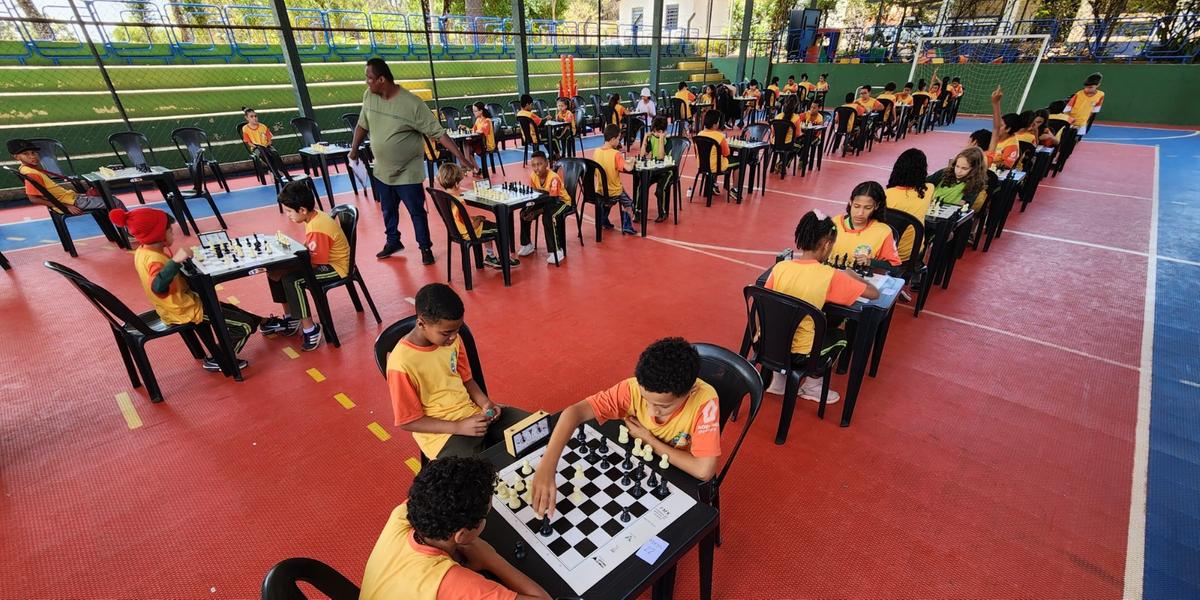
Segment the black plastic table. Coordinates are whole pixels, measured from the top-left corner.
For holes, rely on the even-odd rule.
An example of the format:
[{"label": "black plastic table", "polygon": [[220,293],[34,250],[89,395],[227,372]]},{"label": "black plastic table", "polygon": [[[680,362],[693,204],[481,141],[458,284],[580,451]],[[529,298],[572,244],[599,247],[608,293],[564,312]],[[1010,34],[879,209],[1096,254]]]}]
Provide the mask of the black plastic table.
[{"label": "black plastic table", "polygon": [[317,158],[317,166],[320,172],[331,208],[335,205],[329,170],[329,161],[340,159],[345,163],[353,192],[357,197],[358,193],[357,181],[351,170],[348,157],[351,148],[341,146],[329,145],[323,150],[314,150],[310,145],[300,149],[299,153],[306,162],[313,158]]},{"label": "black plastic table", "polygon": [[[655,175],[665,171],[677,171],[677,166],[673,163],[668,164],[660,162],[640,163],[636,158],[633,163],[633,169],[635,193],[635,205],[639,213],[639,222],[641,229],[640,234],[642,238],[647,236],[649,188]],[[668,198],[668,209],[671,204]]]},{"label": "black plastic table", "polygon": [[[490,518],[481,537],[492,545],[501,556],[540,585],[553,597],[572,597],[581,595],[585,598],[610,600],[636,598],[648,588],[652,588],[652,598],[667,599],[672,597],[677,562],[698,546],[699,562],[699,590],[701,600],[711,600],[713,564],[718,518],[718,510],[701,500],[701,483],[673,465],[664,472],[664,476],[674,485],[697,499],[697,503],[657,535],[669,545],[652,566],[635,555],[629,557],[583,594],[576,593],[563,578],[534,551],[530,548],[522,559],[515,558],[514,549],[521,536],[503,517]],[[508,454],[503,444],[498,444],[483,452],[482,456],[500,470],[520,459]],[[600,426],[593,421],[586,422],[615,442],[620,421],[611,420]]]},{"label": "black plastic table", "polygon": [[142,182],[152,182],[159,190],[184,235],[190,237],[189,224],[192,230],[200,231],[179,189],[173,173],[170,169],[159,166],[153,166],[144,171],[132,166],[116,170],[114,176],[106,177],[98,171],[84,174],[83,178],[96,186],[103,195],[110,206],[115,206],[116,198],[113,188],[122,185],[135,185]]},{"label": "black plastic table", "polygon": [[473,192],[469,191],[462,194],[462,201],[470,206],[487,210],[493,213],[497,227],[497,238],[496,243],[498,257],[501,267],[505,287],[511,286],[511,260],[510,255],[515,238],[513,214],[516,209],[530,209],[548,204],[552,198],[545,192],[533,199],[515,202],[505,202],[495,201],[478,197]]}]

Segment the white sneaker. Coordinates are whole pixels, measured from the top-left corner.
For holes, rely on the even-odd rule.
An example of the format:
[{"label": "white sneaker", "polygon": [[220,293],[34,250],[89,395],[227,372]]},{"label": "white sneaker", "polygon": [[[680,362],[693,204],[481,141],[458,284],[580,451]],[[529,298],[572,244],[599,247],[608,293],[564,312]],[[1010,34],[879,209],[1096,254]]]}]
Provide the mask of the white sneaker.
[{"label": "white sneaker", "polygon": [[564,251],[560,249],[553,254],[548,257],[546,262],[550,264],[554,264],[559,263],[565,260],[566,256]]},{"label": "white sneaker", "polygon": [[782,373],[775,373],[772,379],[771,385],[765,390],[765,393],[782,396],[785,392],[786,378]]},{"label": "white sneaker", "polygon": [[530,255],[535,252],[535,248],[532,244],[528,244],[520,247],[517,253],[518,257],[522,257]]},{"label": "white sneaker", "polygon": [[[799,392],[800,397],[812,401],[819,403],[821,398],[822,378],[817,378],[809,377],[802,382]],[[827,404],[834,404],[840,400],[840,395],[832,389],[829,389],[827,399]]]}]

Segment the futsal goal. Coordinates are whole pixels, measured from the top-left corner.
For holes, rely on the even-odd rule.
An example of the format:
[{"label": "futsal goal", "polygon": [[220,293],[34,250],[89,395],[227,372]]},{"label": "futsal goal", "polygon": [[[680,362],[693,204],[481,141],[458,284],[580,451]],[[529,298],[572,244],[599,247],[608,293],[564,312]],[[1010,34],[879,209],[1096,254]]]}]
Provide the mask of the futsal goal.
[{"label": "futsal goal", "polygon": [[939,79],[960,77],[965,93],[960,102],[959,113],[991,114],[990,97],[997,84],[1003,88],[1002,112],[1019,112],[1023,110],[1028,93],[1050,41],[1050,36],[1045,34],[997,35],[930,37],[918,37],[908,80],[916,85],[922,78],[928,83],[936,71]]}]

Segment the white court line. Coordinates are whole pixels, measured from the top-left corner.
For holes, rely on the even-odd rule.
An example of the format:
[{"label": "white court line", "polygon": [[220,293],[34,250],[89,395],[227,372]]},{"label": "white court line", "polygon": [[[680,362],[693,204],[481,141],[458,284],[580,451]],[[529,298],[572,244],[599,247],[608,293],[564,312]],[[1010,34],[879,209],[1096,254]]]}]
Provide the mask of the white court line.
[{"label": "white court line", "polygon": [[1157,266],[1156,261],[1158,242],[1159,168],[1159,146],[1154,146],[1154,172],[1149,243],[1149,256],[1147,269],[1137,410],[1127,541],[1123,597],[1127,600],[1140,600],[1143,596],[1143,589],[1149,442],[1152,393],[1153,343],[1155,314]]},{"label": "white court line", "polygon": [[1198,388],[1200,388],[1200,383],[1188,380],[1179,380],[1179,382],[1187,386]]},{"label": "white court line", "polygon": [[1200,131],[1192,131],[1192,132],[1180,135],[1157,137],[1140,137],[1118,138],[1110,138],[1088,139],[1088,141],[1108,141],[1117,140],[1140,141],[1150,141],[1174,139],[1179,139],[1193,137],[1200,135]]},{"label": "white court line", "polygon": [[978,323],[923,309],[922,314],[926,314],[960,324],[965,325],[1039,345],[1073,354],[1117,367],[1135,371],[1140,370],[1138,366],[1120,362],[1061,345]]},{"label": "white court line", "polygon": [[711,245],[685,241],[668,238],[655,237],[656,240],[664,241],[678,245],[696,248],[720,250],[741,253],[778,256],[778,252],[769,251],[728,247]]}]

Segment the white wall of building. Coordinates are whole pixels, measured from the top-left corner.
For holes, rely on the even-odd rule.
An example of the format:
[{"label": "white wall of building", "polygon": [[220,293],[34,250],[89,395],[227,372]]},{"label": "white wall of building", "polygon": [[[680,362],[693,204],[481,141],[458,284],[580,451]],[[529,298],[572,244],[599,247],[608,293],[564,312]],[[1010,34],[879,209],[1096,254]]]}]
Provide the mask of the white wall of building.
[{"label": "white wall of building", "polygon": [[[690,19],[690,28],[697,30],[702,36],[708,20],[709,0],[664,0],[664,30],[668,30],[688,28]],[[619,5],[619,22],[623,25],[628,25],[634,22],[639,12],[642,16],[641,25],[647,29],[653,25],[653,16],[651,12],[653,5],[652,0],[620,0]],[[714,35],[720,35],[724,33],[729,24],[730,0],[711,0],[712,11],[711,30]],[[676,22],[673,28],[670,18],[673,8],[677,13]]]}]

